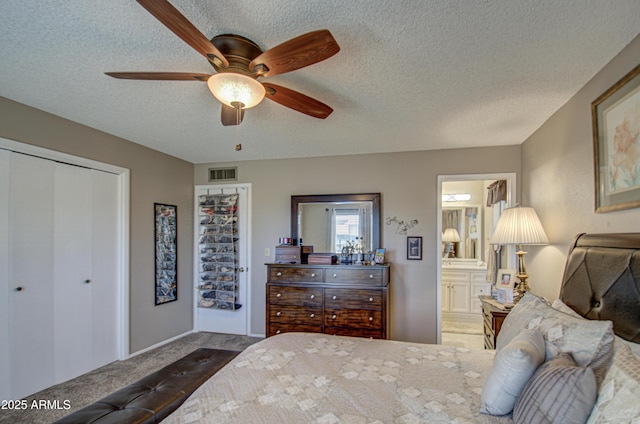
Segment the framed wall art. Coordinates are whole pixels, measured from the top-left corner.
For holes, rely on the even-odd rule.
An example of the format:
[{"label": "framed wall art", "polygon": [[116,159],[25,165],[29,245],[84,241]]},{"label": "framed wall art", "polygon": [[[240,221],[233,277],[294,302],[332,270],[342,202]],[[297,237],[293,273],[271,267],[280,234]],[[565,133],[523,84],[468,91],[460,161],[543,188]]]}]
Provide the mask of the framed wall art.
[{"label": "framed wall art", "polygon": [[422,236],[407,236],[407,260],[422,260]]},{"label": "framed wall art", "polygon": [[640,64],[630,72],[591,104],[594,146],[595,200],[596,200],[595,211],[599,213],[640,207]]},{"label": "framed wall art", "polygon": [[155,241],[155,305],[159,305],[177,300],[177,207],[173,205],[154,203]]}]

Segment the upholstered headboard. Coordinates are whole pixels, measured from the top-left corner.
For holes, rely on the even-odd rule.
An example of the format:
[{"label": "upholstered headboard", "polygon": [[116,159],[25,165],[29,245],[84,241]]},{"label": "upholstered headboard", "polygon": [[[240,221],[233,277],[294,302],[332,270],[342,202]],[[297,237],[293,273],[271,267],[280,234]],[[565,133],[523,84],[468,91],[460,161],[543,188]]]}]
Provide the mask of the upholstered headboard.
[{"label": "upholstered headboard", "polygon": [[581,234],[576,237],[570,249],[565,268],[560,295],[561,300],[585,318],[596,320],[612,320],[615,334],[624,339],[640,343],[640,233],[621,233],[617,234]]}]

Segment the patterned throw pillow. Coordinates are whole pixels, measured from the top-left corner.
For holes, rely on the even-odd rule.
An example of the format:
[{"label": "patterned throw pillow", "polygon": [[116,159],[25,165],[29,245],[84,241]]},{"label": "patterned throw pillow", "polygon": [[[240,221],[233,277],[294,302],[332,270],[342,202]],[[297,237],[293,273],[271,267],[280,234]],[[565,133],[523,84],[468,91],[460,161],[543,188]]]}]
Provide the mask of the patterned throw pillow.
[{"label": "patterned throw pillow", "polygon": [[545,338],[546,360],[553,358],[562,352],[570,352],[578,365],[591,367],[596,377],[598,384],[602,381],[611,361],[613,355],[614,335],[611,321],[602,321],[588,320],[574,317],[554,309],[545,301],[532,293],[527,292],[505,319],[497,340],[496,347],[497,353],[524,328],[536,328],[540,330]]},{"label": "patterned throw pillow", "polygon": [[627,345],[621,345],[614,357],[613,363],[606,375],[598,394],[598,398],[587,424],[604,423],[637,423],[640,419],[640,361],[631,351]]},{"label": "patterned throw pillow", "polygon": [[549,423],[567,424],[576,423],[584,423],[589,416],[597,397],[596,381],[593,371],[588,367],[579,367],[569,353],[561,353],[540,366],[533,376],[526,384],[515,405],[513,416],[514,423],[534,423],[538,424]]},{"label": "patterned throw pillow", "polygon": [[493,415],[505,415],[512,412],[516,401],[526,383],[545,359],[545,344],[541,331],[534,330],[524,330],[497,354],[492,368],[484,383],[482,391],[482,403],[480,412]]}]

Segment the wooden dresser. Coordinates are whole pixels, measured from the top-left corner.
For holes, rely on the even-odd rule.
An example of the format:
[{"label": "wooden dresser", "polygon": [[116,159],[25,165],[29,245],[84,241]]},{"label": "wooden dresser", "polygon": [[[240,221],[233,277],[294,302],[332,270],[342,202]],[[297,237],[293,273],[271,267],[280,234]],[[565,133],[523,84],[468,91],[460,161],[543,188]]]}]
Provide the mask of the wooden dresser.
[{"label": "wooden dresser", "polygon": [[389,265],[359,266],[335,265],[267,264],[266,303],[266,331],[267,337],[286,332],[310,332],[385,339],[389,338]]},{"label": "wooden dresser", "polygon": [[504,320],[510,311],[506,309],[495,301],[492,296],[479,296],[482,306],[484,326],[484,345],[485,349],[495,349],[496,341]]}]

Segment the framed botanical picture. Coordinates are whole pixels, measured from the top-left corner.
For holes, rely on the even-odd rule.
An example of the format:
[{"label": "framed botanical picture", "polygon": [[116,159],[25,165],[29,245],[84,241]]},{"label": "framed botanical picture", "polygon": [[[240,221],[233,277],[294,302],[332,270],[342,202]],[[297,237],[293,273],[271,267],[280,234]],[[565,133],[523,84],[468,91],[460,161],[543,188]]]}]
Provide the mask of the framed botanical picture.
[{"label": "framed botanical picture", "polygon": [[422,260],[422,236],[407,236],[407,260]]},{"label": "framed botanical picture", "polygon": [[595,211],[599,213],[640,207],[640,64],[592,103],[592,116],[594,147],[595,198]]},{"label": "framed botanical picture", "polygon": [[173,205],[169,205],[154,203],[155,239],[155,305],[159,305],[177,300],[177,207]]},{"label": "framed botanical picture", "polygon": [[513,289],[515,284],[516,274],[516,269],[499,269],[497,274],[496,283],[496,288]]}]

